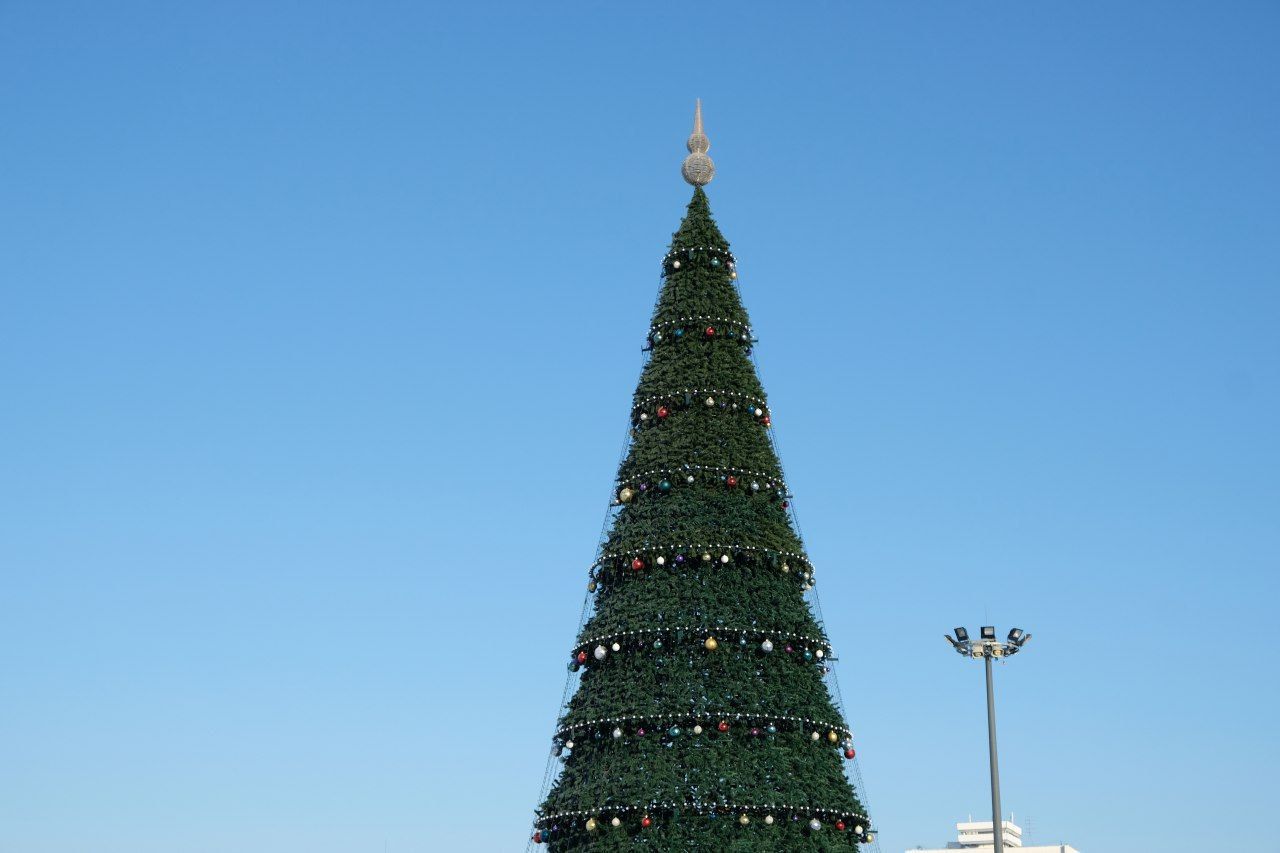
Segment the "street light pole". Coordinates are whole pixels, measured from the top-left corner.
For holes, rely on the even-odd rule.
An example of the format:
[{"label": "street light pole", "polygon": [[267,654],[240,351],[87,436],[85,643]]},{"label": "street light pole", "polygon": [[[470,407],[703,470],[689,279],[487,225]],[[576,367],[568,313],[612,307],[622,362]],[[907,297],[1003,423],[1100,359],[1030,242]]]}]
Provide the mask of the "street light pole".
[{"label": "street light pole", "polygon": [[1003,853],[1002,818],[997,751],[994,694],[992,664],[992,656],[984,655],[986,678],[986,686],[988,721],[991,788],[993,823],[994,853]]},{"label": "street light pole", "polygon": [[989,744],[994,853],[1004,853],[997,749],[993,673],[993,659],[1011,657],[1019,651],[1032,636],[1016,627],[1009,632],[1007,643],[995,640],[995,627],[983,626],[980,641],[971,641],[966,628],[955,628],[956,636],[944,635],[948,641],[957,652],[966,657],[983,659],[985,667]]}]

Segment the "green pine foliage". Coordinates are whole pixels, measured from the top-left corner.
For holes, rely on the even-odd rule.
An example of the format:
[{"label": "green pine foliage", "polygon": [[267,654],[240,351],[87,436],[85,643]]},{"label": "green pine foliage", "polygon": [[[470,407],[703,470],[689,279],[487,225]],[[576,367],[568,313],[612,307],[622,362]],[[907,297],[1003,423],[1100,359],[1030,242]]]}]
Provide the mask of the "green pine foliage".
[{"label": "green pine foliage", "polygon": [[868,823],[842,768],[848,733],[822,678],[829,647],[803,596],[811,569],[789,517],[780,465],[770,441],[768,403],[750,358],[751,326],[734,282],[732,257],[699,186],[664,262],[666,275],[652,321],[651,354],[634,395],[632,442],[618,473],[619,508],[593,573],[594,611],[578,639],[570,666],[583,675],[556,734],[565,765],[535,824],[551,851],[853,851]]}]

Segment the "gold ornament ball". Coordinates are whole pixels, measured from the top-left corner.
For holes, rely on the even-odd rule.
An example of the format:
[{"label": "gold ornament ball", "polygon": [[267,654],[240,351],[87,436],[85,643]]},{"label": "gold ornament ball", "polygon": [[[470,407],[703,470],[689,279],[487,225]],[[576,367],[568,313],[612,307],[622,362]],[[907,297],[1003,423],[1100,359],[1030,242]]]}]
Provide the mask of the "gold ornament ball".
[{"label": "gold ornament ball", "polygon": [[634,496],[634,491],[628,487],[622,489],[619,493],[619,500],[623,503],[627,503],[631,501]]},{"label": "gold ornament ball", "polygon": [[709,637],[704,644],[705,648],[709,651],[713,651],[718,648],[718,644],[717,640],[713,637]]},{"label": "gold ornament ball", "polygon": [[595,818],[589,818],[586,822],[585,826],[588,831],[593,832],[598,828],[598,824]]},{"label": "gold ornament ball", "polygon": [[839,738],[835,731],[829,731],[827,738],[829,742],[834,744],[838,742]]},{"label": "gold ornament ball", "polygon": [[750,817],[746,814],[742,814],[739,818],[739,823],[744,826],[750,824]]}]

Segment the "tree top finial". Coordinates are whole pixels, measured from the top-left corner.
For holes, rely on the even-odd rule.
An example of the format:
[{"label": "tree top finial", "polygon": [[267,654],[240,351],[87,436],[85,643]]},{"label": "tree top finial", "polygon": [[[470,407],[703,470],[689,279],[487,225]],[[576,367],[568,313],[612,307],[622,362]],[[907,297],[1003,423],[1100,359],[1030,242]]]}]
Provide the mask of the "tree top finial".
[{"label": "tree top finial", "polygon": [[693,132],[688,138],[687,146],[690,153],[685,159],[682,166],[682,175],[687,182],[695,186],[704,186],[714,178],[715,170],[713,161],[706,153],[710,146],[709,141],[703,130],[700,99],[696,99]]}]

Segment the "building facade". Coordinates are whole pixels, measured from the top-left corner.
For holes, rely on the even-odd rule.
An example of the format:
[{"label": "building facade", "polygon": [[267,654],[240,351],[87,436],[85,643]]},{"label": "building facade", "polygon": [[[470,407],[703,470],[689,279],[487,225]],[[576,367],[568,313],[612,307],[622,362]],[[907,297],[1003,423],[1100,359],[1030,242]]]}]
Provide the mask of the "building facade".
[{"label": "building facade", "polygon": [[[975,853],[994,853],[994,830],[992,821],[968,821],[956,823],[957,840],[949,843],[943,848],[930,849],[916,848],[905,853],[951,853],[958,850],[971,851]],[[1016,849],[1023,853],[1080,853],[1074,847],[1065,844],[1024,846],[1021,827],[1010,821],[1002,821],[1001,825],[1004,848],[1010,850]]]}]

